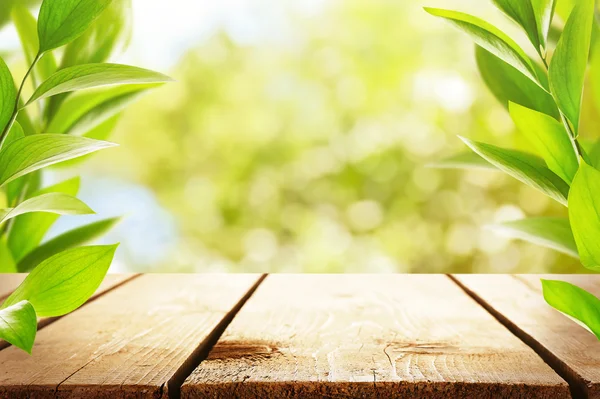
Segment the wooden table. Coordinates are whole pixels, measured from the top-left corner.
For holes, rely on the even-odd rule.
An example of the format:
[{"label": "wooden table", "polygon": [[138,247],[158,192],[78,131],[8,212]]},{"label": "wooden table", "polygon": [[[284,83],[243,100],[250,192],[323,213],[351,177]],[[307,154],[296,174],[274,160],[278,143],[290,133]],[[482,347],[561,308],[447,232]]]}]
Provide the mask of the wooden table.
[{"label": "wooden table", "polygon": [[[193,275],[119,275],[109,276],[94,298],[76,312],[61,318],[40,320],[40,329],[32,356],[0,342],[0,398],[392,398],[600,398],[600,344],[593,335],[543,303],[538,276],[506,275],[231,275],[197,274]],[[575,282],[600,295],[600,276],[553,276]],[[24,277],[19,275],[0,275],[0,299],[9,294]]]}]

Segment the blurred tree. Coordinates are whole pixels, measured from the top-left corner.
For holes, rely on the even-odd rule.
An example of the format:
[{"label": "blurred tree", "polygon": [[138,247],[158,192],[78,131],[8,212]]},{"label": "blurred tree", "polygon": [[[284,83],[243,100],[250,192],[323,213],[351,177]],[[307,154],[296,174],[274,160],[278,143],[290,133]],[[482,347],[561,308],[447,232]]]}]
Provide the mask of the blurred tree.
[{"label": "blurred tree", "polygon": [[530,216],[559,212],[544,196],[491,171],[457,172],[428,169],[426,164],[463,147],[455,135],[492,138],[499,144],[520,144],[509,118],[481,85],[467,40],[430,20],[414,2],[386,1],[346,1],[333,3],[317,15],[302,18],[290,10],[288,31],[250,43],[237,42],[225,31],[212,36],[183,58],[173,75],[179,81],[145,98],[124,117],[115,140],[124,144],[120,150],[104,154],[91,163],[94,169],[135,180],[153,188],[162,203],[178,218],[182,241],[165,270],[304,271],[309,272],[504,272],[579,271],[574,261],[546,250],[480,233],[480,226],[486,222],[520,217],[525,209]]}]

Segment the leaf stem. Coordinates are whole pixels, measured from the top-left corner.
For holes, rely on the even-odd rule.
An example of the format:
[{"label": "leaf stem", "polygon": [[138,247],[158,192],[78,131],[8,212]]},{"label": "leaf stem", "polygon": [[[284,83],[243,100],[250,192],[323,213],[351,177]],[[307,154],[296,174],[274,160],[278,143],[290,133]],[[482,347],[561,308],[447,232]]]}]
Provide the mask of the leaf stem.
[{"label": "leaf stem", "polygon": [[17,92],[14,110],[8,123],[5,128],[2,132],[0,136],[0,149],[3,147],[5,140],[17,117],[20,109],[20,101],[23,89],[28,78],[32,72],[35,66],[40,59],[43,53],[39,51],[26,73]]}]

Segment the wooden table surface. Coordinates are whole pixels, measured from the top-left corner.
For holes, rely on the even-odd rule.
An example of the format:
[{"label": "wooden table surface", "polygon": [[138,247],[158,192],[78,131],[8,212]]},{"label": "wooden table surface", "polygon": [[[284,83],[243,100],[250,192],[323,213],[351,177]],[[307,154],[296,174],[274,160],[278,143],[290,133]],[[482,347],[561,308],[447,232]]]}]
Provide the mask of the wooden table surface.
[{"label": "wooden table surface", "polygon": [[[191,275],[110,275],[94,297],[80,309],[62,318],[40,319],[37,341],[32,356],[0,341],[0,398],[424,398],[600,398],[600,342],[584,328],[547,306],[543,300],[538,275],[299,275],[199,274]],[[600,276],[550,276],[574,282],[600,296]],[[0,275],[0,301],[22,281],[23,275]]]}]

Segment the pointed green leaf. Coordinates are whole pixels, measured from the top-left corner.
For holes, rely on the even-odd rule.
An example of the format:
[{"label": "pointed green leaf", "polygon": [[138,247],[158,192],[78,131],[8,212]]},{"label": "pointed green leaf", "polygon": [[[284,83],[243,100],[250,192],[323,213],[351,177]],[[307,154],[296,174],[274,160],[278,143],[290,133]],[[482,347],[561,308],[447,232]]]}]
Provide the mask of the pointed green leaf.
[{"label": "pointed green leaf", "polygon": [[0,132],[4,131],[10,119],[15,108],[17,95],[14,81],[10,71],[2,58],[0,56]]},{"label": "pointed green leaf", "polygon": [[39,317],[55,317],[70,313],[85,303],[98,288],[105,276],[111,264],[117,245],[93,246],[70,249],[53,256],[40,264],[30,273],[24,281],[9,297],[3,305],[3,309],[24,300],[28,300],[34,307]]},{"label": "pointed green leaf", "polygon": [[0,310],[0,339],[4,340],[9,343],[31,354],[37,331],[37,317],[35,309],[30,302],[25,300]]},{"label": "pointed green leaf", "polygon": [[427,165],[428,167],[440,169],[479,169],[498,170],[495,166],[490,163],[474,152],[464,152]]},{"label": "pointed green leaf", "polygon": [[[39,49],[39,43],[37,33],[37,23],[35,18],[31,13],[28,8],[21,4],[15,4],[12,11],[12,19],[19,35],[28,65],[32,64],[38,53]],[[33,71],[34,77],[43,80],[47,79],[51,74],[55,72],[57,68],[56,61],[50,51],[41,57]]]},{"label": "pointed green leaf", "polygon": [[27,199],[14,208],[0,209],[0,224],[5,222],[22,214],[36,212],[52,213],[60,215],[82,215],[95,213],[85,203],[75,197],[66,194],[58,193],[50,193]]},{"label": "pointed green leaf", "polygon": [[115,144],[81,137],[70,136],[58,134],[38,134],[40,135],[27,136],[14,142],[9,145],[4,147],[0,152],[0,186],[5,184],[19,177],[50,165],[78,157],[103,149],[115,146]]},{"label": "pointed green leaf", "polygon": [[564,218],[544,217],[538,217],[506,222],[489,226],[492,230],[506,236],[523,240],[539,246],[547,247],[576,258],[579,257],[573,235],[570,227],[569,220]]},{"label": "pointed green leaf", "polygon": [[[550,94],[514,68],[508,64],[481,47],[476,46],[476,61],[482,78],[492,93],[496,98],[504,107],[508,107],[508,102],[513,102],[549,115],[559,119],[559,113],[553,98]],[[543,86],[547,86],[546,82],[542,82]],[[541,72],[538,76],[544,76]]]},{"label": "pointed green leaf", "polygon": [[546,280],[542,279],[543,294],[545,299],[548,304],[563,313],[570,316],[584,324],[599,340],[600,338],[600,300],[590,293],[568,282],[553,280]]},{"label": "pointed green leaf", "polygon": [[100,237],[112,228],[121,218],[111,218],[86,225],[64,233],[46,242],[33,250],[18,263],[17,268],[18,272],[28,272],[32,270],[40,263],[54,255],[68,249],[87,244]]},{"label": "pointed green leaf", "polygon": [[569,218],[582,263],[586,267],[592,269],[600,269],[600,199],[598,195],[600,192],[600,172],[582,161],[580,167],[572,183],[568,202]]},{"label": "pointed green leaf", "polygon": [[117,64],[88,64],[74,66],[60,70],[54,74],[39,86],[26,105],[30,104],[37,100],[62,93],[105,86],[132,84],[165,83],[172,80],[168,77],[160,73],[136,67]]},{"label": "pointed green leaf", "polygon": [[578,160],[572,148],[571,142],[567,132],[562,124],[555,119],[547,115],[524,107],[512,102],[509,107],[510,114],[515,124],[519,130],[537,150],[538,154],[542,156],[549,168],[566,182],[571,183],[578,169]]},{"label": "pointed green leaf", "polygon": [[584,81],[588,60],[591,38],[592,26],[594,19],[594,0],[581,0],[572,11],[555,50],[549,68],[550,88],[556,99],[559,107],[573,127],[576,134],[578,131]]},{"label": "pointed green leaf", "polygon": [[66,44],[80,36],[104,10],[104,9],[110,5],[112,0],[44,0],[40,9],[38,20],[38,31],[40,47],[40,51],[43,52],[57,48]]},{"label": "pointed green leaf", "polygon": [[494,4],[508,16],[524,29],[524,30],[534,47],[538,50],[541,44],[538,34],[537,22],[532,3],[532,1],[525,0],[493,0]]},{"label": "pointed green leaf", "polygon": [[497,167],[501,170],[522,182],[542,192],[562,204],[566,206],[569,187],[562,179],[545,166],[544,162],[537,157],[517,151],[506,149],[483,143],[476,142],[460,137],[472,150]]},{"label": "pointed green leaf", "polygon": [[541,47],[545,49],[546,48],[547,40],[553,16],[556,3],[556,0],[531,0],[531,2],[536,20],[536,24],[538,32],[538,37]]},{"label": "pointed green leaf", "polygon": [[[8,245],[16,262],[18,262],[27,254],[39,245],[47,232],[60,216],[46,213],[32,213],[22,215],[16,218],[13,223],[8,239]],[[38,196],[50,193],[63,193],[73,196],[77,195],[80,184],[79,176],[51,186],[43,189],[36,192],[33,196]]]},{"label": "pointed green leaf", "polygon": [[537,84],[540,84],[532,62],[524,51],[509,37],[497,28],[485,21],[471,15],[455,11],[431,8],[425,8],[426,11],[432,15],[444,18],[453,23],[472,37],[475,43],[515,68]]}]

